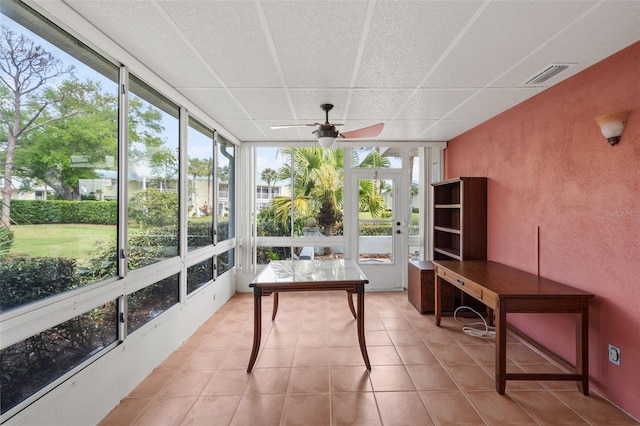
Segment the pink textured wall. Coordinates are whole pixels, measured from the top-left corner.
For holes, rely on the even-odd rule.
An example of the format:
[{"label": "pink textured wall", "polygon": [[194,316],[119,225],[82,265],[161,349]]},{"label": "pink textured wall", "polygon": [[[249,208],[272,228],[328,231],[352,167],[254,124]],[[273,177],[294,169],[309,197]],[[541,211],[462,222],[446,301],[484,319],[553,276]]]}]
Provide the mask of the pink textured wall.
[{"label": "pink textured wall", "polygon": [[[539,262],[541,275],[596,294],[590,308],[589,345],[591,388],[640,419],[640,41],[614,55],[450,141],[445,153],[445,170],[448,178],[459,176],[488,176],[488,259],[536,273],[538,268],[537,232],[539,228]],[[573,316],[529,315],[511,315],[508,320],[519,329],[564,359],[573,362],[575,358]],[[594,121],[597,116],[631,109],[621,142],[613,148],[607,143]],[[621,348],[621,367],[610,363],[607,358],[609,343]]]}]

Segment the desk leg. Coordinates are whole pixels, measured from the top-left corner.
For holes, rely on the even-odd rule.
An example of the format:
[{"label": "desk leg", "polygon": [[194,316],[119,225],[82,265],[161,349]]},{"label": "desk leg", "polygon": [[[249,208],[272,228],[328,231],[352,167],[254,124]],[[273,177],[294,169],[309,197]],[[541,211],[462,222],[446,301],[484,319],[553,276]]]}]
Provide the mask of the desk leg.
[{"label": "desk leg", "polygon": [[581,381],[578,382],[578,389],[585,395],[589,394],[588,348],[588,302],[583,300],[582,313],[577,314],[576,323],[576,372],[581,375]]},{"label": "desk leg", "polygon": [[355,320],[356,319],[358,318],[355,310],[354,303],[353,305],[352,293],[351,293],[347,291],[347,295],[348,303],[350,310]]},{"label": "desk leg", "polygon": [[364,284],[358,284],[357,287],[357,330],[359,343],[361,351],[367,370],[371,370],[371,367],[367,351],[365,339],[364,314]]},{"label": "desk leg", "polygon": [[[261,311],[262,289],[254,286],[254,334],[252,350],[249,363],[247,370],[248,374],[251,372],[257,358],[258,353],[261,340]],[[277,296],[277,293],[274,294]]]},{"label": "desk leg", "polygon": [[495,365],[495,373],[496,391],[500,394],[504,394],[506,386],[506,313],[507,307],[505,302],[501,300],[498,300],[498,307],[494,310],[496,323],[495,326],[495,342],[496,346],[495,351],[496,356]]},{"label": "desk leg", "polygon": [[441,320],[441,309],[442,279],[435,273],[434,297],[434,301],[435,307],[434,305],[435,322],[437,326],[440,326]]},{"label": "desk leg", "polygon": [[272,317],[272,321],[275,320],[276,315],[278,310],[279,299],[278,292],[274,292],[273,295],[273,306]]}]

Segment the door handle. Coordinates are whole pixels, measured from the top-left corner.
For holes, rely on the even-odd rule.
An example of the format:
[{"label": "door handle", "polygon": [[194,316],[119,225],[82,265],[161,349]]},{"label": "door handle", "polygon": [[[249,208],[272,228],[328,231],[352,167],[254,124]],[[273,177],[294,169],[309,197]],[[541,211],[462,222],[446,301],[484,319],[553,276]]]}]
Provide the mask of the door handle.
[{"label": "door handle", "polygon": [[401,234],[401,230],[396,230],[396,234]]}]

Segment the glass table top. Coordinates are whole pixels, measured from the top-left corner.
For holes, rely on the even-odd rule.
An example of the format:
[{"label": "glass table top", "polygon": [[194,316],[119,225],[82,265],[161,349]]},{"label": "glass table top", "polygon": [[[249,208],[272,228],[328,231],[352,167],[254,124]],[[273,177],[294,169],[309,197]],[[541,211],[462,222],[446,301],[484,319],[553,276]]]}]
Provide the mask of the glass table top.
[{"label": "glass table top", "polygon": [[366,277],[353,259],[324,259],[322,260],[285,260],[271,261],[259,275],[253,280],[252,285],[258,284],[281,283],[320,282],[355,281],[368,282]]}]

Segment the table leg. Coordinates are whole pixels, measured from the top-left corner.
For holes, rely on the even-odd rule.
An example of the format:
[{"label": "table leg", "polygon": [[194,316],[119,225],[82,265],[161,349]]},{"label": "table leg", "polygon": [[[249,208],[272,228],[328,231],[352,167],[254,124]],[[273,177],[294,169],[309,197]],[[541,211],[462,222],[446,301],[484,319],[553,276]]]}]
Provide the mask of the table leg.
[{"label": "table leg", "polygon": [[262,289],[254,286],[254,334],[252,350],[249,363],[247,370],[248,374],[251,372],[257,358],[258,353],[261,340],[261,311]]},{"label": "table leg", "polygon": [[367,370],[371,370],[371,367],[367,351],[365,339],[364,314],[364,284],[358,284],[357,287],[357,330],[359,343],[361,351]]},{"label": "table leg", "polygon": [[500,394],[504,394],[506,387],[506,310],[505,301],[498,300],[498,307],[494,309],[496,325],[495,326],[495,341],[496,347],[495,352],[496,356],[495,365],[495,373],[496,391]]},{"label": "table leg", "polygon": [[588,359],[588,302],[583,300],[582,313],[577,314],[576,323],[576,372],[581,375],[581,381],[578,382],[578,389],[585,395],[589,395],[589,382]]},{"label": "table leg", "polygon": [[347,293],[348,304],[350,309],[350,310],[355,320],[356,319],[358,318],[355,310],[352,297],[352,292],[351,294],[348,290]]},{"label": "table leg", "polygon": [[279,300],[278,292],[274,292],[273,295],[273,306],[272,317],[272,321],[275,320],[278,308]]},{"label": "table leg", "polygon": [[434,304],[435,304],[434,308],[435,322],[437,326],[440,326],[441,320],[441,308],[442,280],[435,272],[435,282],[434,289],[435,287],[434,296]]}]

